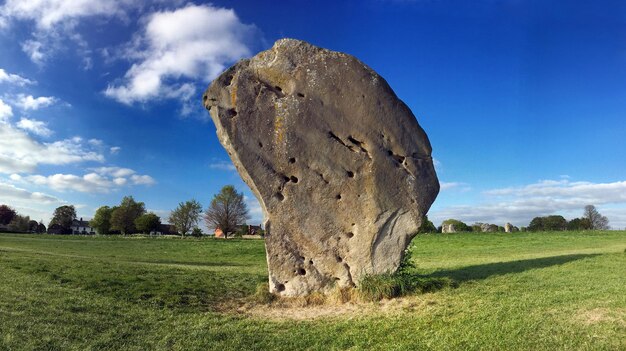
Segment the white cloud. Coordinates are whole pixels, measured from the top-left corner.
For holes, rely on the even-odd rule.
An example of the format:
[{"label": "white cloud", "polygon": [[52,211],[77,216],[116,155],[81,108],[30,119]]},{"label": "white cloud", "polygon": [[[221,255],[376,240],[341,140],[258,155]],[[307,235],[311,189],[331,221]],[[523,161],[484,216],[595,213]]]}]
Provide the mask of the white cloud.
[{"label": "white cloud", "polygon": [[4,123],[8,122],[9,118],[13,115],[12,108],[1,99],[0,100],[0,123]]},{"label": "white cloud", "polygon": [[463,192],[471,190],[471,186],[470,188],[466,183],[458,182],[440,182],[440,190],[443,191],[454,189],[456,189]]},{"label": "white cloud", "polygon": [[441,170],[442,165],[440,161],[438,159],[434,158],[433,159],[433,164],[436,171],[436,172],[440,172]]},{"label": "white cloud", "polygon": [[53,165],[62,165],[88,161],[103,162],[105,157],[101,154],[89,148],[83,143],[81,138],[76,137],[71,139],[67,139],[46,143],[41,143],[34,140],[25,132],[14,127],[7,123],[0,123],[0,173],[30,173],[34,171],[38,165],[42,164]]},{"label": "white cloud", "polygon": [[84,59],[85,68],[89,68],[91,58],[87,56],[90,52],[80,34],[76,33],[76,28],[82,20],[95,17],[111,18],[112,17],[125,18],[127,9],[132,7],[141,6],[142,3],[129,0],[102,0],[98,1],[84,0],[7,0],[0,8],[0,27],[6,27],[13,21],[20,21],[34,24],[35,28],[32,32],[33,39],[29,39],[22,43],[22,49],[35,63],[41,65],[54,53],[67,45],[68,40],[76,45],[79,53]]},{"label": "white cloud", "polygon": [[34,84],[34,82],[28,79],[22,77],[16,74],[12,74],[8,73],[3,69],[0,68],[0,83],[5,82],[9,83],[10,84],[14,84],[20,86],[22,86],[30,84]]},{"label": "white cloud", "polygon": [[52,135],[52,131],[47,127],[47,123],[40,121],[32,119],[25,118],[21,118],[19,122],[15,125],[19,128],[23,130],[28,131],[39,136],[48,137]]},{"label": "white cloud", "polygon": [[37,110],[51,105],[55,103],[57,99],[53,97],[46,97],[44,96],[36,98],[30,95],[19,94],[17,98],[16,105],[24,110]]},{"label": "white cloud", "polygon": [[251,224],[262,224],[264,219],[264,214],[261,206],[258,200],[253,195],[252,197],[244,195],[244,201],[248,208],[250,217],[248,221]]},{"label": "white cloud", "polygon": [[236,169],[234,165],[230,162],[224,161],[220,161],[213,163],[208,166],[210,169],[226,171],[236,171]]},{"label": "white cloud", "polygon": [[111,167],[102,167],[100,168],[92,169],[92,172],[83,175],[65,174],[56,174],[47,176],[39,175],[28,175],[24,176],[16,175],[11,175],[11,179],[16,182],[48,187],[57,191],[74,191],[86,193],[107,193],[127,184],[140,185],[152,185],[156,183],[153,178],[147,175],[137,175],[135,171],[127,168]]},{"label": "white cloud", "polygon": [[91,170],[100,174],[107,175],[118,178],[119,177],[128,177],[136,173],[134,170],[128,168],[114,167],[101,167],[97,168],[92,168]]},{"label": "white cloud", "polygon": [[116,155],[117,154],[121,151],[121,147],[117,146],[115,146],[110,148],[110,152],[112,155]]},{"label": "white cloud", "polygon": [[572,182],[567,179],[559,180],[543,180],[537,183],[521,187],[512,187],[492,190],[485,192],[486,195],[502,197],[507,196],[513,196],[528,201],[535,201],[544,199],[548,199],[574,205],[579,204],[601,204],[626,202],[626,181],[621,181],[609,183]]},{"label": "white cloud", "polygon": [[147,175],[132,175],[130,179],[134,183],[132,184],[141,185],[152,185],[156,183],[154,179],[151,176]]},{"label": "white cloud", "polygon": [[[626,205],[626,181],[619,181],[608,183],[573,182],[568,179],[546,180],[520,187],[512,187],[489,190],[483,193],[486,197],[484,202],[474,205],[456,205],[433,211],[430,215],[433,220],[442,221],[448,218],[453,218],[469,222],[486,222],[498,224],[509,222],[519,226],[526,226],[533,217],[557,214],[562,215],[569,219],[581,216],[584,206],[590,204],[596,205],[600,210],[602,205]],[[616,225],[610,216],[611,225]],[[618,222],[622,227],[626,224]]]},{"label": "white cloud", "polygon": [[39,30],[51,30],[55,25],[64,24],[73,26],[77,25],[75,20],[85,17],[96,16],[100,15],[108,17],[121,14],[122,7],[131,1],[109,0],[92,1],[90,0],[7,0],[2,7],[2,17],[23,20],[33,21]]},{"label": "white cloud", "polygon": [[120,83],[108,87],[104,94],[124,104],[130,104],[164,97],[188,100],[195,95],[195,87],[188,82],[181,82],[181,79],[210,81],[225,69],[226,65],[251,54],[247,43],[255,31],[253,26],[242,24],[233,10],[204,5],[190,5],[176,10],[156,12],[149,16],[144,29],[131,44],[124,56],[128,59],[135,61]]},{"label": "white cloud", "polygon": [[98,139],[89,139],[88,142],[90,145],[98,147],[102,146],[104,144],[102,140]]},{"label": "white cloud", "polygon": [[44,53],[43,46],[42,42],[37,40],[28,40],[21,44],[23,52],[27,54],[31,61],[38,65],[42,65],[47,58],[47,54]]},{"label": "white cloud", "polygon": [[0,198],[2,198],[2,201],[8,203],[23,202],[27,202],[34,201],[39,203],[48,204],[59,204],[63,203],[63,201],[53,196],[39,192],[32,192],[22,188],[19,188],[11,184],[0,182]]}]

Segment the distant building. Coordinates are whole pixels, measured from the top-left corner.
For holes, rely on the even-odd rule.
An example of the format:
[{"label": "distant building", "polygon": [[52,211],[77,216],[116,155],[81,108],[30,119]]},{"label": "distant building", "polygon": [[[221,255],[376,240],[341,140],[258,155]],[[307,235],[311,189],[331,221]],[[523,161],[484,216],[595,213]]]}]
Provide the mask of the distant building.
[{"label": "distant building", "polygon": [[74,219],[70,227],[72,235],[73,234],[96,234],[96,233],[95,229],[90,226],[89,221],[84,221],[82,217],[78,220]]},{"label": "distant building", "polygon": [[154,231],[150,232],[150,235],[166,235],[177,234],[177,232],[175,226],[170,224],[161,224],[158,231]]},{"label": "distant building", "polygon": [[237,232],[241,233],[244,235],[260,235],[260,234],[262,230],[261,226],[247,225],[242,225],[238,227],[238,231]]},{"label": "distant building", "polygon": [[215,238],[225,238],[225,234],[224,233],[220,228],[216,228],[214,234]]}]

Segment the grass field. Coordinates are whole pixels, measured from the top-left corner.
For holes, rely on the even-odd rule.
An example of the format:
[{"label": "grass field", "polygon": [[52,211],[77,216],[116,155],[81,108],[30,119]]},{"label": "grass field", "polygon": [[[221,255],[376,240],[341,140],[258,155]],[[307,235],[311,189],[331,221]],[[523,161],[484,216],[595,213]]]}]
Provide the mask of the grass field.
[{"label": "grass field", "polygon": [[296,350],[363,349],[386,350],[454,349],[525,350],[626,350],[626,231],[541,233],[421,235],[413,239],[412,250],[417,272],[428,277],[446,277],[457,281],[459,286],[389,302],[371,303],[349,309],[339,305],[330,308],[348,312],[312,319],[292,315],[321,307],[277,310],[274,317],[238,311],[234,308],[249,300],[259,283],[267,279],[263,242],[259,240],[167,239],[100,237],[0,235],[0,350]]}]

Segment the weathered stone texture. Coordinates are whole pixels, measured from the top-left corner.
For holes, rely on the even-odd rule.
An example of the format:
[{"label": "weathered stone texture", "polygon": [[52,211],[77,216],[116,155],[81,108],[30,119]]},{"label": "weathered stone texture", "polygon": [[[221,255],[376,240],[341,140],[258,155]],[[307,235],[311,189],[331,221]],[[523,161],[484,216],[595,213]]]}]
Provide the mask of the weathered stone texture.
[{"label": "weathered stone texture", "polygon": [[271,48],[248,60],[243,60],[227,70],[210,85],[203,98],[216,126],[219,140],[226,149],[241,176],[258,198],[265,216],[267,257],[271,291],[287,296],[303,295],[316,291],[325,291],[335,286],[355,286],[363,275],[397,270],[404,251],[438,193],[439,185],[433,165],[429,140],[409,109],[395,94],[383,78],[352,56],[319,48],[298,40],[281,39]]}]

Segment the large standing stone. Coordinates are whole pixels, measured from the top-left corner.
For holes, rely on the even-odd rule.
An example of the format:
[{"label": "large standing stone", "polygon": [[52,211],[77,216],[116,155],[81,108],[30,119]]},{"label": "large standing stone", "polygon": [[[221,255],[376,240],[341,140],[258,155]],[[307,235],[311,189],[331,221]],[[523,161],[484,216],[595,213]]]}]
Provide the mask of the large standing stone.
[{"label": "large standing stone", "polygon": [[319,48],[299,40],[281,39],[271,48],[248,60],[242,60],[215,79],[204,95],[204,106],[210,110],[220,141],[227,151],[240,174],[259,200],[266,219],[266,247],[271,291],[287,296],[305,295],[314,291],[325,291],[335,286],[355,286],[364,275],[393,271],[398,267],[403,253],[439,191],[439,185],[433,165],[429,140],[409,109],[395,94],[383,78],[352,56]]},{"label": "large standing stone", "polygon": [[442,233],[456,233],[456,229],[454,224],[444,224],[446,223],[442,224]]}]

